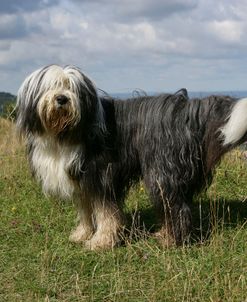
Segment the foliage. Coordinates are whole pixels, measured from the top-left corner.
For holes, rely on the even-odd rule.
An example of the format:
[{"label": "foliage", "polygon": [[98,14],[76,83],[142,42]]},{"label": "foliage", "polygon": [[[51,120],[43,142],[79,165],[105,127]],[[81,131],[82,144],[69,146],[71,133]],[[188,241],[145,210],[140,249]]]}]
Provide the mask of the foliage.
[{"label": "foliage", "polygon": [[15,120],[16,117],[15,104],[14,102],[9,102],[5,103],[2,107],[2,114],[1,112],[2,117],[7,119],[14,120]]},{"label": "foliage", "polygon": [[15,112],[14,110],[16,102],[16,96],[13,95],[9,93],[5,92],[0,92],[0,116],[6,118],[13,119],[11,120],[15,119]]}]

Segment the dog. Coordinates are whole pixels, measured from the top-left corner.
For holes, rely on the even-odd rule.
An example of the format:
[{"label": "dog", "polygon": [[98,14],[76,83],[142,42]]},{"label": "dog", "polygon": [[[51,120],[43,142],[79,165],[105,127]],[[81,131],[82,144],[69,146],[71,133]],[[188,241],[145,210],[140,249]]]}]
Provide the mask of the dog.
[{"label": "dog", "polygon": [[185,88],[174,94],[162,94],[155,96],[139,96],[124,100],[119,100],[106,95],[100,96],[94,82],[78,68],[73,66],[48,65],[34,72],[25,79],[18,92],[17,101],[17,128],[20,135],[25,137],[28,156],[32,173],[41,184],[45,194],[55,195],[65,199],[71,199],[75,203],[79,218],[79,224],[69,237],[72,242],[84,242],[85,247],[92,250],[99,249],[109,249],[119,244],[124,226],[123,203],[130,186],[142,179],[151,200],[154,204],[159,217],[160,229],[157,233],[158,238],[166,245],[180,245],[187,241],[191,231],[192,221],[190,206],[194,195],[210,184],[215,166],[226,152],[247,140],[247,99],[237,99],[227,96],[211,96],[200,99],[189,100]]}]

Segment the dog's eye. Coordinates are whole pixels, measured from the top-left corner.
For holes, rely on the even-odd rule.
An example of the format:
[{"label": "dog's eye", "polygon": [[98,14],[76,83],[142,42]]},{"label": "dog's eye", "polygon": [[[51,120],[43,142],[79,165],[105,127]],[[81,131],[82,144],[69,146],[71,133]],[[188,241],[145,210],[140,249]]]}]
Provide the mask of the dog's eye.
[{"label": "dog's eye", "polygon": [[64,84],[65,88],[70,89],[70,85],[71,87],[69,79],[65,79],[64,82]]}]

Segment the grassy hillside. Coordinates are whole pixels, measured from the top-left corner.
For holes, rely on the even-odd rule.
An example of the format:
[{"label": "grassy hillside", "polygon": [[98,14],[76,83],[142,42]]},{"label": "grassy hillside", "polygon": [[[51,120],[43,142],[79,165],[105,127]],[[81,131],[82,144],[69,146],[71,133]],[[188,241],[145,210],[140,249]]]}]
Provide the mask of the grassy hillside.
[{"label": "grassy hillside", "polygon": [[124,245],[111,251],[103,252],[91,252],[84,250],[83,246],[69,243],[68,236],[74,225],[74,211],[72,205],[44,197],[39,187],[30,176],[22,147],[15,139],[12,125],[7,121],[0,119],[0,263],[0,301],[22,302],[51,301],[67,302],[84,301],[150,302],[161,301],[187,301],[242,302],[247,300],[247,177],[247,162],[243,157],[242,151],[235,151],[229,154],[218,168],[214,182],[207,194],[202,194],[194,200],[193,209],[195,225],[193,234],[194,240],[190,246],[180,248],[162,249],[149,233],[154,223],[153,213],[142,184],[130,192],[125,210],[129,219],[130,234],[126,236]]}]

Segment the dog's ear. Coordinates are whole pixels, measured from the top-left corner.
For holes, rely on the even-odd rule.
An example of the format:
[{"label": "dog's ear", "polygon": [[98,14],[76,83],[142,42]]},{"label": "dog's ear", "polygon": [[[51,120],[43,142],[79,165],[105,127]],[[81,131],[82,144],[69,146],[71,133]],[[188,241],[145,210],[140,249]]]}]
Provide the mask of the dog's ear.
[{"label": "dog's ear", "polygon": [[[66,66],[64,71],[68,76],[70,80],[71,89],[76,92],[79,97],[80,101],[81,111],[82,127],[92,128],[91,135],[95,132],[95,128],[96,129],[101,132],[105,132],[105,123],[104,110],[100,98],[99,98],[97,89],[93,81],[87,76],[78,68],[73,66]],[[86,133],[89,133],[88,129]]]},{"label": "dog's ear", "polygon": [[16,112],[17,116],[16,125],[18,134],[26,136],[31,132],[42,132],[43,130],[41,122],[36,109],[39,98],[41,94],[40,86],[40,82],[44,74],[47,67],[39,69],[34,72],[27,77],[22,84],[18,91],[17,98]]}]

